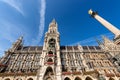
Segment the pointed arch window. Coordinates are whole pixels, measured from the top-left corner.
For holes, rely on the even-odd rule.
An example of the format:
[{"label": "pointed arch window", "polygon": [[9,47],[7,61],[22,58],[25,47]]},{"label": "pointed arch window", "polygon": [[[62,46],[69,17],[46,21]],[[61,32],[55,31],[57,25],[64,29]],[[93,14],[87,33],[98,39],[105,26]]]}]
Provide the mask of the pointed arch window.
[{"label": "pointed arch window", "polygon": [[[50,76],[54,74],[53,69],[50,67],[49,66],[46,70],[44,77],[44,79],[42,80],[46,80],[46,77]],[[49,79],[48,78],[48,80],[49,80]]]},{"label": "pointed arch window", "polygon": [[93,68],[93,63],[92,62],[88,62],[87,64],[90,69]]},{"label": "pointed arch window", "polygon": [[67,77],[63,80],[71,80],[71,79]]},{"label": "pointed arch window", "polygon": [[31,67],[31,61],[27,61],[25,65],[27,67]]},{"label": "pointed arch window", "polygon": [[55,41],[56,43],[55,38],[54,40],[53,38],[49,40],[49,47],[51,48],[55,48]]},{"label": "pointed arch window", "polygon": [[48,54],[53,54],[53,52],[51,51],[49,51]]},{"label": "pointed arch window", "polygon": [[33,56],[34,55],[30,54],[27,56],[27,60],[31,60]]},{"label": "pointed arch window", "polygon": [[77,77],[76,76],[75,80],[83,80],[81,78]]},{"label": "pointed arch window", "polygon": [[42,54],[36,54],[35,57],[36,60],[39,60],[41,55]]},{"label": "pointed arch window", "polygon": [[20,54],[22,55],[19,55],[19,60],[22,60],[23,59],[25,55],[24,54]]},{"label": "pointed arch window", "polygon": [[29,80],[34,80],[32,78],[28,78],[30,79],[26,79]]},{"label": "pointed arch window", "polygon": [[21,78],[17,78],[16,80],[23,80]]},{"label": "pointed arch window", "polygon": [[38,61],[34,62],[34,66],[37,67],[41,66],[40,65],[40,63],[41,62]]},{"label": "pointed arch window", "polygon": [[16,63],[16,67],[19,67],[21,63],[21,61],[17,61]]},{"label": "pointed arch window", "polygon": [[8,78],[6,79],[4,80],[11,80]]},{"label": "pointed arch window", "polygon": [[94,80],[92,78],[88,77],[86,77],[85,80]]},{"label": "pointed arch window", "polygon": [[82,66],[82,61],[80,60],[78,60],[79,65]]},{"label": "pointed arch window", "polygon": [[53,62],[53,61],[50,57],[47,62]]},{"label": "pointed arch window", "polygon": [[13,54],[11,58],[11,59],[15,59],[17,55],[15,54]]}]

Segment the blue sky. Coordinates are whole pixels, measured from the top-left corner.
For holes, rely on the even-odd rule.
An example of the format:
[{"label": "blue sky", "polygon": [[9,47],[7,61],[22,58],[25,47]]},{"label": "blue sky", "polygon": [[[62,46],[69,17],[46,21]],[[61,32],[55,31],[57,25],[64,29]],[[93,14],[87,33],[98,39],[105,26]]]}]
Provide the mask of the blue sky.
[{"label": "blue sky", "polygon": [[55,18],[58,24],[58,29],[60,33],[60,44],[63,45],[75,45],[79,43],[82,45],[96,45],[95,41],[95,37],[101,40],[101,35],[105,35],[110,38],[112,39],[114,35],[109,31],[105,28],[98,22],[94,19],[90,17],[89,13],[88,15],[88,10],[91,9],[98,12],[100,16],[101,16],[110,22],[118,28],[120,29],[120,7],[119,9],[120,1],[118,0],[0,0],[0,55],[2,56],[5,50],[6,50],[11,47],[12,43],[16,41],[16,39],[22,35],[24,36],[24,45],[41,45],[43,44],[44,36],[45,32],[48,30],[48,26],[54,17]]}]

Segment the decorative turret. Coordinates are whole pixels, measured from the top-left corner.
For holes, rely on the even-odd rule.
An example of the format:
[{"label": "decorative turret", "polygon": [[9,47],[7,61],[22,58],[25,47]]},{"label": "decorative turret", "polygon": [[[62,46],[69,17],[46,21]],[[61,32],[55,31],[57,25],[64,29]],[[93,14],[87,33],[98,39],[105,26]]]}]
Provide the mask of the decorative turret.
[{"label": "decorative turret", "polygon": [[17,41],[12,44],[12,49],[11,47],[10,51],[13,52],[17,49],[21,47],[23,39],[23,36],[20,37],[16,40]]},{"label": "decorative turret", "polygon": [[90,15],[98,21],[105,27],[112,32],[115,36],[114,40],[115,42],[115,44],[119,44],[120,42],[119,38],[120,40],[120,30],[118,29],[113,25],[98,15],[98,13],[93,11],[90,9],[88,12]]},{"label": "decorative turret", "polygon": [[21,49],[23,37],[22,35],[20,38],[16,40],[17,41],[13,43],[11,48],[7,51],[5,51],[5,55],[0,61],[0,72],[6,68],[8,66],[7,63],[9,59],[10,54],[9,56],[9,54],[14,52],[14,51],[19,49],[20,47]]}]

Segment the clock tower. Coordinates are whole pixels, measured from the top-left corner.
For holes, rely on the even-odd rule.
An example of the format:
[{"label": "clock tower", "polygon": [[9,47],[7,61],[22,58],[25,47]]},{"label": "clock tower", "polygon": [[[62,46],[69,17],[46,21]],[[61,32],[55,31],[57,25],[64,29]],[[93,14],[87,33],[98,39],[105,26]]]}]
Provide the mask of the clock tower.
[{"label": "clock tower", "polygon": [[41,59],[41,70],[39,74],[39,80],[61,80],[61,66],[60,51],[60,39],[59,41],[60,36],[58,30],[58,26],[54,18],[50,24],[49,23],[49,28],[47,33],[46,31],[44,42],[43,49],[41,57],[42,61]]}]

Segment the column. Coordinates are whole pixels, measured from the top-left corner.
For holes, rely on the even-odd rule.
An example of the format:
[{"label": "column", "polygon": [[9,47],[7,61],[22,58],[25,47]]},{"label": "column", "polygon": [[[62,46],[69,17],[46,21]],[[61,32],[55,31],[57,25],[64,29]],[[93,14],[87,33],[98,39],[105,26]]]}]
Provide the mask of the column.
[{"label": "column", "polygon": [[115,38],[119,36],[120,34],[119,28],[118,30],[114,25],[113,25],[101,17],[95,12],[94,12],[91,10],[89,10],[89,14],[99,22],[109,30],[115,35]]}]

